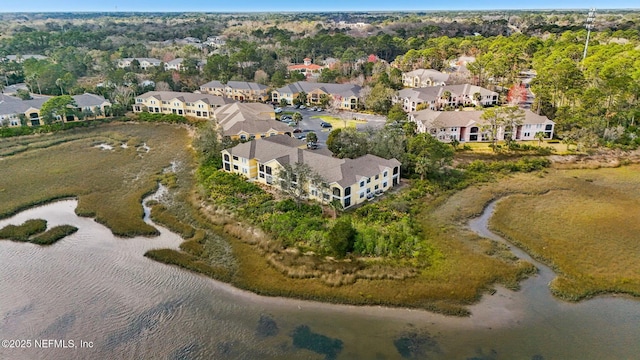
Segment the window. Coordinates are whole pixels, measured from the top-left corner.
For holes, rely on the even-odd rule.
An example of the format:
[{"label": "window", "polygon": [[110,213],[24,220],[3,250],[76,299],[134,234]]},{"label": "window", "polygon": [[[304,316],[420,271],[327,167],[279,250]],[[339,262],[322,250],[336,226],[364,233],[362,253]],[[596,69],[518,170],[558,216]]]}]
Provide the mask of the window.
[{"label": "window", "polygon": [[233,160],[235,161],[239,160],[238,156],[233,156]]},{"label": "window", "polygon": [[379,174],[376,174],[375,179],[376,180],[380,179],[379,178]]},{"label": "window", "polygon": [[365,194],[364,192],[360,192],[359,194],[359,198],[361,199],[364,198]]},{"label": "window", "polygon": [[375,185],[374,190],[378,190],[379,189],[379,185]]},{"label": "window", "polygon": [[239,168],[237,165],[233,165],[233,169],[236,170],[240,169]]},{"label": "window", "polygon": [[388,171],[385,170],[383,174],[383,177],[387,177],[388,175]]},{"label": "window", "polygon": [[260,172],[264,172],[264,166],[263,164],[259,164],[259,170]]},{"label": "window", "polygon": [[229,161],[229,159],[230,159],[228,154],[224,154],[224,159],[225,161]]},{"label": "window", "polygon": [[371,178],[368,178],[367,180],[367,184],[369,184],[371,182]]},{"label": "window", "polygon": [[385,188],[389,185],[387,184],[389,183],[385,182],[382,184],[383,188]]},{"label": "window", "polygon": [[530,135],[530,133],[529,132],[525,132],[524,135],[524,137],[529,137]]},{"label": "window", "polygon": [[362,180],[359,185],[361,186],[359,187],[364,187],[365,186],[365,182],[366,181]]},{"label": "window", "polygon": [[350,206],[351,205],[351,201],[350,198],[346,198],[344,201],[344,206],[345,208]]},{"label": "window", "polygon": [[345,189],[345,196],[350,196],[351,194],[351,189],[352,188],[348,187],[346,188]]}]

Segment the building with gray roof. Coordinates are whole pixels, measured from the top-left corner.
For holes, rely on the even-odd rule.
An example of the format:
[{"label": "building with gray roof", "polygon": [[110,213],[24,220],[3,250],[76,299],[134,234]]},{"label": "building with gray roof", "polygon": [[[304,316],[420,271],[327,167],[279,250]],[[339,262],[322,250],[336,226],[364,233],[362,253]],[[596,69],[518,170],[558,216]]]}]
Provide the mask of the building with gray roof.
[{"label": "building with gray roof", "polygon": [[254,82],[230,81],[225,84],[221,83],[220,81],[214,80],[200,86],[200,91],[203,93],[211,94],[219,96],[224,96],[239,101],[247,101],[262,102],[267,100],[268,96],[267,86]]},{"label": "building with gray roof", "polygon": [[417,69],[412,71],[408,72],[402,74],[402,82],[405,87],[417,88],[433,86],[445,86],[449,78],[449,75],[433,69]]},{"label": "building with gray roof", "polygon": [[[485,111],[435,111],[428,109],[416,111],[409,114],[409,120],[416,123],[418,133],[427,133],[444,142],[450,142],[456,140],[462,143],[467,142],[490,141],[489,134],[487,130],[488,122],[482,119],[482,115]],[[544,135],[544,139],[551,139],[553,135],[555,123],[545,116],[539,115],[529,110],[523,110],[523,116],[519,124],[516,125],[515,131],[509,132],[505,131],[504,126],[500,126],[497,132],[498,139],[503,140],[511,134],[513,140],[536,140],[536,133],[542,132]]]},{"label": "building with gray roof", "polygon": [[[52,97],[45,96],[38,96],[34,95],[34,98],[29,100],[22,100],[12,96],[2,95],[0,98],[0,125],[12,126],[13,127],[22,125],[20,118],[23,114],[27,126],[34,126],[43,125],[40,112],[42,105]],[[76,105],[76,113],[68,115],[63,121],[73,121],[78,120],[82,117],[87,116],[103,118],[105,116],[105,112],[112,104],[102,96],[98,95],[85,93],[85,94],[72,96]]]},{"label": "building with gray roof", "polygon": [[323,97],[328,96],[333,101],[338,100],[340,105],[340,109],[349,110],[355,110],[359,107],[362,88],[358,85],[350,84],[319,83],[303,81],[293,83],[272,91],[272,101],[279,104],[284,98],[289,104],[293,104],[294,100],[303,92],[307,94],[307,100],[308,104],[320,104]]},{"label": "building with gray roof", "polygon": [[214,118],[222,134],[233,139],[248,140],[256,138],[263,138],[281,134],[291,135],[293,130],[290,126],[279,121],[275,120],[275,114],[274,110],[270,105],[258,103],[243,103],[235,102],[221,107],[214,110]]},{"label": "building with gray roof", "polygon": [[[469,84],[462,84],[458,85],[433,86],[420,88],[409,88],[400,90],[393,99],[393,103],[400,103],[406,112],[416,111],[417,107],[422,104],[426,104],[427,108],[434,110],[448,107],[471,106],[490,106],[498,104],[498,93],[481,87]],[[450,96],[446,98],[447,91]]]},{"label": "building with gray roof", "polygon": [[222,151],[223,159],[223,169],[228,172],[244,175],[248,180],[279,188],[279,173],[286,165],[305,164],[322,179],[306,184],[305,188],[308,198],[326,203],[337,199],[346,208],[362,203],[390,189],[400,182],[400,162],[395,159],[385,159],[370,154],[354,159],[341,159],[313,150],[306,149],[304,142],[282,135],[269,137],[250,141]]},{"label": "building with gray roof", "polygon": [[231,100],[220,96],[182,92],[160,91],[151,91],[136,97],[133,112],[143,112],[172,114],[209,119],[213,117],[213,109],[234,102]]}]

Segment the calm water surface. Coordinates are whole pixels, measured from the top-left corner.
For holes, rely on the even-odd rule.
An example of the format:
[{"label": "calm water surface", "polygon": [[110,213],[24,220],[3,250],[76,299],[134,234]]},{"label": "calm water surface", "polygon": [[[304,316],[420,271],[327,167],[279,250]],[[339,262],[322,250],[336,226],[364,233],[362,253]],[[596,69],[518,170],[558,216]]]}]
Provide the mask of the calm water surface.
[{"label": "calm water surface", "polygon": [[[77,217],[74,213],[77,201],[67,200],[32,209],[0,222],[0,227],[42,217],[52,226],[69,223],[79,228],[78,232],[49,247],[0,240],[0,339],[32,340],[30,349],[0,348],[0,359],[364,359],[400,359],[399,345],[405,356],[422,359],[635,359],[640,355],[640,302],[624,298],[604,297],[576,304],[565,303],[552,298],[547,287],[554,273],[515,248],[516,254],[533,262],[540,268],[540,273],[522,283],[522,289],[517,292],[501,289],[470,308],[473,314],[470,318],[453,318],[416,310],[344,306],[258,296],[196,274],[146,259],[142,255],[151,248],[177,248],[182,239],[162,227],[160,237],[124,239],[114,237],[108,229],[90,219]],[[35,348],[35,339],[74,340],[75,348]],[[486,232],[486,222],[492,210],[491,205],[484,216],[471,223],[469,227],[489,237],[496,236]],[[294,341],[291,335],[307,328],[312,334],[301,338],[320,346],[313,351]],[[80,348],[80,340],[93,343],[92,347]]]}]

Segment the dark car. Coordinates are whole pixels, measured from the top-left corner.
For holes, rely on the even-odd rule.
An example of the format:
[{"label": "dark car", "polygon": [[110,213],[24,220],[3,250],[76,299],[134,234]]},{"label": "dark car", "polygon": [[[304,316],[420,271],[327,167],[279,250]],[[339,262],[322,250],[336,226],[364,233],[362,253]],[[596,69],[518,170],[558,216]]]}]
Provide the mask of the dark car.
[{"label": "dark car", "polygon": [[304,131],[302,130],[303,129],[297,128],[293,130],[293,133],[301,133]]},{"label": "dark car", "polygon": [[323,128],[329,128],[333,126],[330,123],[326,122],[322,121],[324,122],[321,122],[320,126]]}]

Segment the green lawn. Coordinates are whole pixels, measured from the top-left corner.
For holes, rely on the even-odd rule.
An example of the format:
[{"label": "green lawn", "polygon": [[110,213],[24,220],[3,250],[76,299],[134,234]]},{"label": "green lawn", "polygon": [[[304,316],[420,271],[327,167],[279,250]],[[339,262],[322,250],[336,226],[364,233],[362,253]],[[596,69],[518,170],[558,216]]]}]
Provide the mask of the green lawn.
[{"label": "green lawn", "polygon": [[333,129],[348,127],[356,127],[357,124],[366,124],[367,122],[362,120],[344,119],[328,115],[320,115],[316,116],[312,116],[311,119],[319,119],[323,121],[327,122],[331,124]]}]

